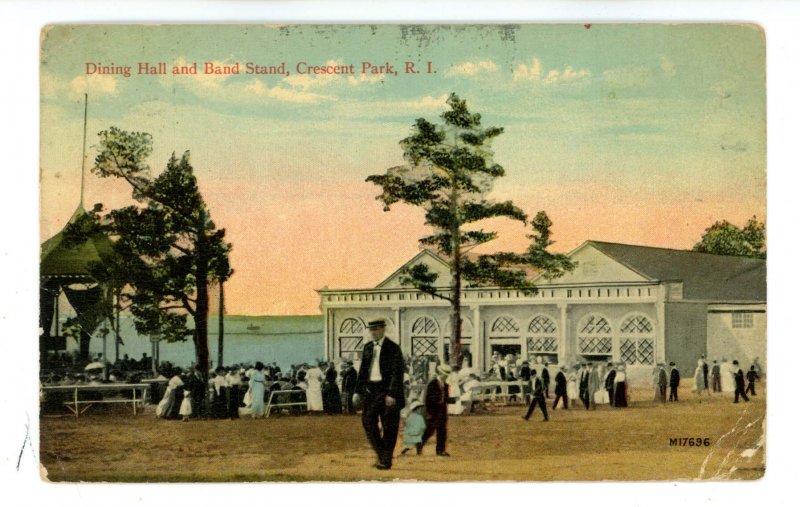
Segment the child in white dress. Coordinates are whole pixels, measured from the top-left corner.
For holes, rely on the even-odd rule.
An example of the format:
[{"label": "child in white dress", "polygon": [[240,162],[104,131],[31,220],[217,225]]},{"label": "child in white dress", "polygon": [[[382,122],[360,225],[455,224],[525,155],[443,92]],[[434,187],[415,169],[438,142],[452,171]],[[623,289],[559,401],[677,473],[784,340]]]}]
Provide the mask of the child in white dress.
[{"label": "child in white dress", "polygon": [[191,396],[191,392],[188,390],[184,390],[184,395],[183,400],[180,407],[179,413],[182,417],[183,422],[188,422],[189,418],[192,414]]}]

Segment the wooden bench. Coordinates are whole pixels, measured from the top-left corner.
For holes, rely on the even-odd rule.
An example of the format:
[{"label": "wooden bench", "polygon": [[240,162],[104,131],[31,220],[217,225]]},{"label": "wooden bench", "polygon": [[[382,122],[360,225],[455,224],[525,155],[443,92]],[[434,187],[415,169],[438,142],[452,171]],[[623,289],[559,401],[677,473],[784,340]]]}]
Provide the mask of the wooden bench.
[{"label": "wooden bench", "polygon": [[[270,395],[267,404],[265,417],[269,417],[273,408],[293,407],[300,406],[308,410],[307,399],[307,394],[305,390],[300,390],[294,389],[292,390],[280,390],[270,391]],[[290,400],[292,396],[301,394],[305,400],[301,402],[291,402],[276,403],[273,399],[276,394],[288,394]]]}]

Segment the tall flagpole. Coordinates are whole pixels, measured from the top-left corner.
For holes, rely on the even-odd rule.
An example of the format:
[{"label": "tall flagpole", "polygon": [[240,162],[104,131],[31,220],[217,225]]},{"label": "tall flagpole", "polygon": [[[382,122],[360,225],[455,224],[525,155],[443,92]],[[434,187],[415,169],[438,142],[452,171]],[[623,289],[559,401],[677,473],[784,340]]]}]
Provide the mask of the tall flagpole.
[{"label": "tall flagpole", "polygon": [[83,126],[83,148],[82,153],[81,176],[80,199],[80,205],[82,209],[84,205],[84,190],[85,170],[86,148],[87,117],[88,107],[88,93],[85,93],[84,125]]}]

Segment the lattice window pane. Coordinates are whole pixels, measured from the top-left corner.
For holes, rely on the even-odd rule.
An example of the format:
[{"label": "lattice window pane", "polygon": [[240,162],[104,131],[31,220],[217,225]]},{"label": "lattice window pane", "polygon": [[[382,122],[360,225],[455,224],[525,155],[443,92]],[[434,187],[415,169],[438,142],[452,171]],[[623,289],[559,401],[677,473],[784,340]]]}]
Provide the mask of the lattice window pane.
[{"label": "lattice window pane", "polygon": [[437,339],[432,337],[412,337],[412,356],[438,355]]},{"label": "lattice window pane", "polygon": [[352,318],[348,318],[343,321],[340,327],[340,334],[355,335],[362,334],[364,330],[363,324],[360,320]]},{"label": "lattice window pane", "polygon": [[580,331],[581,334],[604,334],[611,333],[611,327],[605,318],[595,315],[591,315],[584,321],[584,325]]},{"label": "lattice window pane", "polygon": [[593,337],[579,339],[579,350],[581,354],[610,354],[612,349],[612,341],[610,337],[597,338]]},{"label": "lattice window pane", "polygon": [[531,322],[528,329],[529,332],[535,334],[550,334],[556,332],[556,328],[555,324],[551,318],[544,316],[536,316]]},{"label": "lattice window pane", "polygon": [[732,313],[732,328],[753,328],[753,313]]},{"label": "lattice window pane", "polygon": [[340,337],[340,349],[341,353],[354,352],[363,350],[363,337]]},{"label": "lattice window pane", "polygon": [[517,323],[513,318],[507,317],[500,317],[496,319],[492,327],[492,332],[501,333],[519,333],[519,327]]},{"label": "lattice window pane", "polygon": [[529,337],[527,340],[528,352],[557,352],[558,346],[557,339],[554,337]]},{"label": "lattice window pane", "polygon": [[635,341],[630,339],[622,339],[620,346],[620,357],[623,362],[627,364],[635,364],[637,361],[637,349]]},{"label": "lattice window pane", "polygon": [[653,325],[647,317],[641,316],[633,316],[625,319],[621,327],[621,332],[625,334],[649,334],[653,332]]},{"label": "lattice window pane", "polygon": [[639,363],[644,364],[654,364],[654,339],[639,339],[637,344],[638,354],[638,359]]},{"label": "lattice window pane", "polygon": [[437,323],[433,319],[426,317],[419,317],[414,323],[412,327],[412,334],[419,335],[423,335],[438,334],[438,327]]}]

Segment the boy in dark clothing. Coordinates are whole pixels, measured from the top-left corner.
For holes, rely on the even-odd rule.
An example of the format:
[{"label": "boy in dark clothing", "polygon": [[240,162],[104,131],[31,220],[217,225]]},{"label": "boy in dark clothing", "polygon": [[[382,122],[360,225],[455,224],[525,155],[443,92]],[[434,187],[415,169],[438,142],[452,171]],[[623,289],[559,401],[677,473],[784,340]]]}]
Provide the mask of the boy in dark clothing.
[{"label": "boy in dark clothing", "polygon": [[680,373],[676,367],[674,362],[670,362],[671,369],[670,376],[669,384],[670,386],[669,401],[678,401],[678,389],[680,381]]},{"label": "boy in dark clothing", "polygon": [[755,365],[751,365],[750,369],[746,375],[748,383],[747,388],[745,392],[748,394],[756,395],[755,388],[755,381],[761,379],[755,369]]}]

